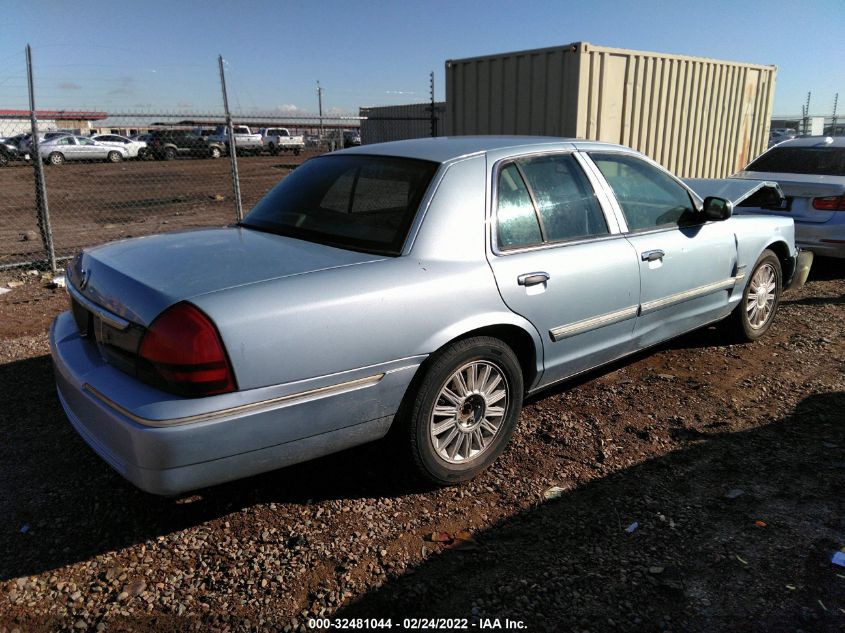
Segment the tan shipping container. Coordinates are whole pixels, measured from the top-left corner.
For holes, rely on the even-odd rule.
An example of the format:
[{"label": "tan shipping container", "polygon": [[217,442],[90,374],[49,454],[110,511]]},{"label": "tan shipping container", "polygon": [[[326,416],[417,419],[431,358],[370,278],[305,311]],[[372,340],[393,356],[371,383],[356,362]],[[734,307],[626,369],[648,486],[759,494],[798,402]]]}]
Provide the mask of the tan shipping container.
[{"label": "tan shipping container", "polygon": [[519,134],[575,137],[623,144],[641,151],[681,177],[722,178],[738,171],[767,147],[777,67],[603,47],[581,42],[558,47],[446,61],[446,98],[450,135],[493,134]]}]

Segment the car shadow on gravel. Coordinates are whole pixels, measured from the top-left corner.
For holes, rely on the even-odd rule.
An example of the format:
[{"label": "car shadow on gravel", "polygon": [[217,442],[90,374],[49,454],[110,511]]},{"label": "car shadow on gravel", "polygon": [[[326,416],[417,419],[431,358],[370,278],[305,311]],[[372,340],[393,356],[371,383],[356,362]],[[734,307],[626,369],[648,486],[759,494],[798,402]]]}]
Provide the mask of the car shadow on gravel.
[{"label": "car shadow on gravel", "polygon": [[474,535],[475,543],[460,542],[457,548],[420,541],[418,545],[435,551],[426,561],[335,613],[334,618],[468,618],[470,622],[486,618],[521,620],[532,630],[639,630],[752,631],[841,630],[845,623],[845,572],[829,563],[832,553],[845,544],[845,428],[841,423],[845,393],[825,393],[806,397],[789,416],[745,432],[689,433],[684,448],[592,481]]},{"label": "car shadow on gravel", "polygon": [[382,443],[373,443],[313,461],[207,489],[179,498],[160,497],[142,492],[122,478],[85,444],[68,422],[54,391],[53,372],[49,355],[0,365],[0,384],[4,385],[4,400],[0,420],[0,581],[53,569],[200,524],[259,503],[305,503],[310,500],[391,497],[426,491],[425,487],[405,474],[385,471]]}]

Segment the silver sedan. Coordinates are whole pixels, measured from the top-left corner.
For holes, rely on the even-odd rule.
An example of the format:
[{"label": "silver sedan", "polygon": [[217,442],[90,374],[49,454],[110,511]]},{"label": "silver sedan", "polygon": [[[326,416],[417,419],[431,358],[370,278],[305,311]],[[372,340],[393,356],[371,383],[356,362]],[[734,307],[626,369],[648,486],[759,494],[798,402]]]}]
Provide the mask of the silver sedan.
[{"label": "silver sedan", "polygon": [[128,153],[125,148],[103,144],[86,137],[71,135],[66,135],[39,142],[39,149],[42,159],[54,165],[60,165],[67,161],[80,160],[105,160],[111,162],[120,162],[128,158]]},{"label": "silver sedan", "polygon": [[777,181],[784,192],[785,199],[774,204],[764,205],[746,211],[779,215],[792,218],[795,223],[796,241],[799,246],[822,256],[845,258],[845,137],[802,137],[783,142],[773,147],[752,162],[734,177],[744,179]]},{"label": "silver sedan", "polygon": [[101,134],[90,137],[91,139],[98,143],[109,146],[122,147],[126,150],[128,158],[138,158],[140,154],[143,158],[143,153],[146,151],[147,145],[145,141],[135,140],[116,134]]},{"label": "silver sedan", "polygon": [[724,319],[734,338],[752,342],[772,327],[782,289],[805,279],[809,264],[795,249],[792,219],[757,216],[732,217],[731,199],[704,198],[645,156],[621,146],[572,140],[522,137],[458,137],[394,142],[340,151],[309,160],[284,179],[236,226],[145,237],[87,249],[67,268],[72,309],[55,320],[50,337],[59,396],[72,425],[102,458],[141,489],[168,495],[274,469],[384,437],[391,428],[407,464],[428,481],[443,485],[469,479],[490,465],[509,443],[526,395],[707,324]]}]

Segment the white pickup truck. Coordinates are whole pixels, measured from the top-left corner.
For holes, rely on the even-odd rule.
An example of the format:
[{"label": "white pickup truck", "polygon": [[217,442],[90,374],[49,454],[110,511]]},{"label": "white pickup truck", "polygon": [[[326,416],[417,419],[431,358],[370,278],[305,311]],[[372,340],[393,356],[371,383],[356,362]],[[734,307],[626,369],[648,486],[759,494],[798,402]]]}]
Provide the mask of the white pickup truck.
[{"label": "white pickup truck", "polygon": [[270,154],[275,155],[281,152],[291,152],[295,155],[299,155],[306,145],[302,136],[292,136],[287,128],[263,128],[258,131],[262,139],[263,146]]},{"label": "white pickup truck", "polygon": [[[261,153],[264,147],[261,134],[253,133],[248,126],[237,125],[233,127],[235,147],[238,153]],[[218,126],[212,135],[208,136],[208,141],[224,143],[228,149],[228,139],[226,126]]]}]

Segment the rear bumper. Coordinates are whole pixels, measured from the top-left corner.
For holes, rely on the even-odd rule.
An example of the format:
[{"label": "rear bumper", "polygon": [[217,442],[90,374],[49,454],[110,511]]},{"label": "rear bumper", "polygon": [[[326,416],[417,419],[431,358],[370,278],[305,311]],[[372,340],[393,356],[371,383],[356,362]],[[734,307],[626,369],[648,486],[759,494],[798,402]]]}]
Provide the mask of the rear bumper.
[{"label": "rear bumper", "polygon": [[[297,383],[287,396],[274,387],[276,397],[267,398],[268,390],[255,390],[207,398],[184,399],[158,391],[104,363],[95,344],[79,336],[70,313],[64,313],[55,320],[49,336],[59,398],[70,421],[82,438],[115,470],[139,488],[155,494],[170,495],[229,481],[301,462],[383,437],[420,362],[412,359],[375,368],[364,368],[370,379],[341,374],[328,377],[336,384],[317,388]],[[249,405],[244,396],[259,396]],[[241,404],[232,407],[235,397]]]},{"label": "rear bumper", "polygon": [[[845,258],[845,221],[841,221],[837,218],[825,223],[809,223],[795,222],[795,228],[796,244],[803,249],[811,250],[818,256]],[[845,213],[838,211],[836,216],[842,215],[845,220]]]}]

